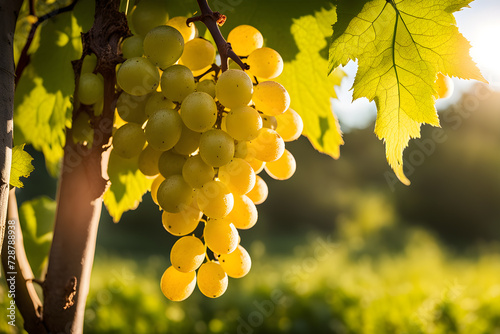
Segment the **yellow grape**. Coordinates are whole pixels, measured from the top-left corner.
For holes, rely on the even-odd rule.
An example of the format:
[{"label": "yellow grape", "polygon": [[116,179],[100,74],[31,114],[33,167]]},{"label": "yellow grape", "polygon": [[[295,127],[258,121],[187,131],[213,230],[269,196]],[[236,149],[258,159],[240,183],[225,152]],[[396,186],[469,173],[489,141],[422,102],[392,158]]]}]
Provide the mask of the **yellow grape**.
[{"label": "yellow grape", "polygon": [[218,176],[221,181],[228,186],[231,192],[242,195],[247,193],[254,187],[255,183],[256,176],[254,171],[252,167],[248,162],[243,159],[239,158],[235,158],[227,164],[219,168],[219,172]]},{"label": "yellow grape", "polygon": [[139,155],[142,151],[146,143],[146,137],[143,130],[139,124],[133,123],[127,123],[121,127],[117,130],[113,136],[113,149],[115,153],[124,158],[131,158]]},{"label": "yellow grape", "polygon": [[145,112],[145,105],[148,100],[150,95],[138,96],[131,95],[123,91],[118,98],[116,104],[116,109],[118,113],[123,120],[127,122],[131,122],[136,123],[142,125],[147,119]]},{"label": "yellow grape", "polygon": [[248,193],[245,195],[248,197],[253,201],[253,203],[257,205],[262,203],[267,199],[268,193],[268,189],[267,185],[263,179],[259,176],[257,174],[256,181],[254,188]]},{"label": "yellow grape", "polygon": [[[247,154],[247,155],[244,159],[250,164],[255,173],[256,174],[260,173],[264,168],[266,163],[254,157],[250,154]],[[253,151],[252,147],[251,149],[250,147],[250,151]],[[247,153],[249,149],[247,146]]]},{"label": "yellow grape", "polygon": [[277,124],[276,131],[278,132],[285,142],[293,141],[299,138],[303,130],[303,123],[302,119],[298,113],[291,108],[289,108],[282,114],[276,116]]},{"label": "yellow grape", "polygon": [[154,203],[158,205],[157,195],[158,189],[160,185],[165,179],[160,173],[153,181],[151,187],[151,196]]},{"label": "yellow grape", "polygon": [[168,20],[167,25],[173,27],[178,30],[181,34],[185,43],[186,43],[196,37],[196,28],[194,24],[195,23],[190,23],[189,26],[186,24],[187,18],[182,16],[178,16],[172,18]]},{"label": "yellow grape", "polygon": [[224,254],[220,255],[218,259],[222,269],[226,272],[229,277],[236,278],[240,278],[245,276],[250,271],[251,267],[251,260],[250,256],[246,250],[240,245],[231,253],[229,254]]},{"label": "yellow grape", "polygon": [[251,140],[256,138],[259,132],[263,125],[262,119],[259,114],[254,108],[246,106],[242,106],[231,110],[225,118],[225,122],[226,130],[233,138],[239,141],[246,141]]},{"label": "yellow grape", "polygon": [[79,81],[78,90],[78,98],[80,102],[87,105],[91,105],[103,98],[104,84],[102,80],[98,75],[91,73],[83,73],[80,77]]},{"label": "yellow grape", "polygon": [[244,195],[234,195],[234,204],[233,209],[224,219],[228,221],[232,222],[237,229],[249,229],[253,227],[256,223],[258,218],[258,212],[252,200],[248,196]]},{"label": "yellow grape", "polygon": [[441,73],[439,73],[438,72],[436,81],[437,87],[438,98],[443,99],[449,97],[453,92],[453,82],[450,78],[446,76]]},{"label": "yellow grape", "polygon": [[170,259],[173,267],[178,270],[185,273],[195,271],[202,264],[205,258],[205,247],[203,243],[200,239],[193,236],[185,236],[176,241],[171,250],[170,255]]},{"label": "yellow grape", "polygon": [[215,83],[214,81],[210,79],[206,79],[206,80],[199,81],[197,85],[196,86],[196,91],[208,93],[212,98],[215,98],[216,95],[215,90]]},{"label": "yellow grape", "polygon": [[191,205],[184,207],[184,209],[177,213],[171,213],[163,210],[162,217],[162,222],[165,229],[171,234],[177,236],[181,236],[186,235],[194,231],[198,225],[203,215],[201,211],[195,208]]},{"label": "yellow grape", "polygon": [[138,165],[139,169],[144,175],[149,176],[154,176],[159,173],[158,164],[159,159],[162,152],[155,149],[148,145],[142,151],[139,156]]},{"label": "yellow grape", "polygon": [[181,209],[187,206],[191,203],[193,195],[193,190],[184,180],[181,175],[171,175],[164,180],[160,185],[157,192],[157,200],[161,208],[166,211],[173,213],[181,212]]},{"label": "yellow grape", "polygon": [[275,116],[271,116],[262,114],[260,115],[262,119],[263,127],[269,128],[275,130],[277,129],[277,120]]},{"label": "yellow grape", "polygon": [[142,57],[144,53],[143,46],[143,39],[142,37],[138,35],[134,35],[134,36],[129,37],[124,40],[121,47],[123,55],[124,58],[127,59],[135,57]]},{"label": "yellow grape", "polygon": [[253,86],[251,79],[245,72],[241,70],[229,69],[221,74],[216,84],[216,97],[224,107],[232,109],[238,107],[247,105],[252,98]]},{"label": "yellow grape", "polygon": [[193,71],[198,71],[210,66],[215,60],[216,50],[212,43],[207,40],[200,38],[195,38],[185,44],[183,53],[180,59],[182,64],[186,66]]},{"label": "yellow grape", "polygon": [[196,272],[194,271],[188,273],[184,273],[177,270],[171,265],[162,275],[160,284],[161,290],[165,297],[172,301],[180,301],[184,300],[190,296],[194,290],[196,283]]},{"label": "yellow grape", "polygon": [[212,129],[205,132],[201,135],[199,149],[201,158],[208,164],[214,167],[219,167],[228,163],[234,157],[234,139],[224,131],[219,129]]},{"label": "yellow grape", "polygon": [[159,111],[158,111],[151,116],[145,128],[145,132],[148,143],[154,148],[161,151],[166,151],[171,149],[180,139],[182,128],[182,120],[178,112],[170,109],[164,109]]},{"label": "yellow grape", "polygon": [[197,283],[200,290],[204,295],[210,298],[216,298],[221,296],[226,291],[228,284],[228,279],[227,275],[219,264],[215,262],[207,262],[202,264],[198,272]]},{"label": "yellow grape", "polygon": [[259,30],[249,25],[240,25],[231,30],[228,36],[228,42],[230,43],[233,50],[237,55],[242,56],[248,56],[252,52],[257,49],[262,47],[264,42],[263,37]]},{"label": "yellow grape", "polygon": [[184,165],[182,169],[182,174],[184,178],[189,185],[194,188],[200,188],[206,183],[214,179],[215,173],[214,168],[204,162],[199,154],[188,158]]},{"label": "yellow grape", "polygon": [[164,70],[161,77],[161,91],[164,96],[173,101],[182,102],[184,99],[186,97],[194,91],[196,86],[192,72],[186,66],[180,65],[173,65]]},{"label": "yellow grape", "polygon": [[183,123],[181,134],[181,136],[179,140],[173,149],[176,153],[184,155],[189,155],[193,153],[198,149],[201,136],[201,133],[193,131],[190,129]]},{"label": "yellow grape", "polygon": [[266,47],[261,48],[257,49],[250,53],[246,61],[246,63],[251,67],[248,71],[252,76],[256,76],[258,78],[267,79],[273,79],[277,77],[282,73],[283,69],[283,60],[279,53],[273,49]]},{"label": "yellow grape", "polygon": [[279,115],[283,113],[289,108],[290,104],[290,97],[286,89],[280,84],[276,82],[272,81],[267,81],[259,83],[255,88],[254,93],[252,99],[254,103],[257,110],[262,112],[267,115],[274,116]]},{"label": "yellow grape", "polygon": [[284,180],[288,179],[295,173],[296,167],[296,162],[294,157],[289,151],[285,149],[284,153],[278,160],[266,163],[265,168],[268,175],[277,180]]},{"label": "yellow grape", "polygon": [[163,152],[159,158],[158,163],[159,172],[165,177],[177,174],[182,174],[182,170],[185,163],[187,159],[187,156],[181,155],[176,153],[171,150]]},{"label": "yellow grape", "polygon": [[170,26],[162,25],[154,28],[148,32],[144,39],[143,47],[145,56],[149,58],[151,62],[160,68],[165,69],[178,61],[182,54],[184,49],[184,41],[182,36],[178,30]]},{"label": "yellow grape", "polygon": [[285,145],[283,140],[279,134],[274,130],[267,128],[262,128],[259,133],[258,137],[254,140],[250,141],[248,147],[250,155],[257,159],[265,162],[274,161],[281,157],[285,149]]},{"label": "yellow grape", "polygon": [[168,18],[169,18],[165,2],[160,0],[143,0],[138,3],[133,12],[132,16],[131,21],[135,30],[139,35],[144,36],[153,28],[159,26],[164,25],[168,22]]},{"label": "yellow grape", "polygon": [[234,157],[236,158],[240,158],[245,159],[248,153],[247,141],[238,141],[235,145],[235,150]]},{"label": "yellow grape", "polygon": [[186,126],[193,131],[200,132],[204,132],[210,129],[215,123],[217,119],[217,107],[213,99],[209,94],[202,92],[194,92],[190,94],[183,100],[180,111],[181,118]]},{"label": "yellow grape", "polygon": [[144,113],[147,118],[148,118],[154,113],[159,110],[164,109],[175,109],[176,105],[172,101],[167,98],[160,92],[154,92],[149,95],[147,95],[148,97],[145,103],[144,109]]},{"label": "yellow grape", "polygon": [[234,225],[230,222],[225,219],[210,219],[206,224],[204,231],[204,237],[207,247],[211,249],[214,253],[221,254],[227,254],[233,252],[236,248],[239,242],[239,237],[238,232]]},{"label": "yellow grape", "polygon": [[220,181],[212,180],[205,183],[200,189],[196,191],[197,195],[197,202],[200,209],[205,215],[211,218],[219,219],[227,216],[232,209],[234,204],[234,199],[233,195],[225,184]]},{"label": "yellow grape", "polygon": [[139,96],[145,95],[154,91],[155,91],[158,86],[160,79],[159,72],[155,65],[145,58],[139,57],[132,57],[134,58],[127,59],[119,68],[117,72],[117,83],[124,91],[132,95]]}]

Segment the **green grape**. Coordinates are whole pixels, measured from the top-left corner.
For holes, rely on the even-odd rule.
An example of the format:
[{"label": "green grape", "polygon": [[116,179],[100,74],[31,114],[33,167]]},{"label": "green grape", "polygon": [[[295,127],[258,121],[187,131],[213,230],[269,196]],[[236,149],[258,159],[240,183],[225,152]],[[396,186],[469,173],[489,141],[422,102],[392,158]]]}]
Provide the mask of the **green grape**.
[{"label": "green grape", "polygon": [[191,187],[196,188],[200,188],[206,183],[214,179],[215,173],[214,168],[204,162],[199,154],[188,158],[184,165],[182,169],[182,174],[185,180]]},{"label": "green grape", "polygon": [[155,65],[162,69],[165,69],[177,62],[183,53],[184,45],[184,41],[182,36],[178,30],[170,26],[162,25],[164,26],[157,26],[148,32],[144,39],[143,47],[145,56],[149,58]]},{"label": "green grape", "polygon": [[235,149],[234,158],[242,158],[242,159],[246,158],[246,157],[248,153],[247,141],[238,141],[235,145]]},{"label": "green grape", "polygon": [[230,43],[233,50],[237,55],[242,56],[248,56],[252,52],[257,49],[262,47],[264,42],[263,37],[259,30],[249,25],[240,25],[231,30],[228,36],[228,42]]},{"label": "green grape", "polygon": [[164,273],[161,278],[161,282],[160,284],[161,290],[165,297],[172,301],[180,301],[184,300],[190,296],[194,290],[196,283],[196,273],[195,271],[187,273],[184,273],[177,270],[171,265]]},{"label": "green grape", "polygon": [[163,210],[173,213],[177,213],[181,211],[186,206],[190,205],[193,195],[193,190],[184,180],[181,175],[171,175],[164,180],[160,185],[157,192],[157,199],[160,206]]},{"label": "green grape", "polygon": [[140,57],[135,57],[126,60],[119,68],[117,72],[117,83],[124,91],[132,95],[139,96],[145,95],[154,91],[155,91],[158,86],[160,78],[158,70],[155,65],[151,63],[148,59]]},{"label": "green grape", "polygon": [[260,111],[267,115],[274,116],[279,115],[283,113],[289,108],[290,104],[290,97],[286,89],[280,84],[276,82],[272,81],[266,81],[260,83],[255,87],[253,97],[252,99],[255,105],[255,108]]},{"label": "green grape", "polygon": [[138,35],[134,35],[134,36],[129,37],[124,40],[121,47],[123,55],[124,58],[127,59],[135,57],[142,57],[144,53],[143,46],[143,39],[142,37]]},{"label": "green grape", "polygon": [[103,98],[104,85],[102,80],[96,74],[90,73],[85,73],[80,76],[78,90],[78,98],[80,102],[87,105],[91,105]]},{"label": "green grape", "polygon": [[228,279],[227,275],[219,264],[215,262],[207,262],[201,265],[198,271],[197,284],[200,291],[206,296],[210,298],[216,298],[221,296],[226,291],[228,284]]},{"label": "green grape", "polygon": [[182,16],[178,16],[170,19],[167,23],[168,26],[171,26],[178,30],[181,34],[185,43],[186,43],[196,37],[196,28],[194,24],[195,23],[190,23],[189,26],[186,24],[187,20],[187,18]]},{"label": "green grape", "polygon": [[227,132],[235,139],[239,141],[246,141],[251,140],[256,138],[259,132],[263,125],[262,119],[257,111],[253,108],[247,106],[239,107],[238,108],[232,109],[226,117],[225,124]]},{"label": "green grape", "polygon": [[245,195],[253,201],[253,203],[257,205],[262,203],[267,199],[268,193],[268,189],[267,185],[263,179],[258,175],[257,176],[255,185],[252,190],[248,193]]},{"label": "green grape", "polygon": [[182,170],[183,166],[187,159],[187,157],[182,155],[176,154],[170,150],[162,153],[159,159],[158,164],[159,172],[165,177],[177,174],[182,174]]},{"label": "green grape", "polygon": [[187,273],[196,270],[203,262],[205,258],[205,247],[203,243],[200,239],[193,236],[186,236],[179,239],[173,246],[170,253],[170,259],[173,267],[179,271]]},{"label": "green grape", "polygon": [[270,48],[266,47],[261,48],[257,49],[250,53],[246,61],[250,68],[247,72],[253,76],[267,80],[276,78],[282,73],[283,69],[283,60],[278,52]]},{"label": "green grape", "polygon": [[95,117],[102,115],[102,114],[104,107],[104,98],[103,98],[99,100],[93,105],[94,115]]},{"label": "green grape", "polygon": [[159,173],[158,164],[159,159],[162,152],[155,149],[149,145],[139,154],[138,165],[139,169],[144,175],[149,176],[154,176]]},{"label": "green grape", "polygon": [[150,95],[138,96],[131,95],[123,91],[118,98],[116,104],[116,108],[118,113],[123,120],[127,122],[131,122],[136,123],[141,125],[147,120],[147,116],[145,114],[145,106],[147,101]]},{"label": "green grape", "polygon": [[144,36],[152,29],[158,26],[165,25],[168,21],[169,18],[166,6],[166,2],[159,0],[143,0],[138,3],[132,15],[131,21],[135,30],[139,35]]},{"label": "green grape", "polygon": [[234,139],[224,131],[219,129],[212,129],[205,132],[201,135],[199,149],[201,157],[206,163],[214,167],[219,167],[225,165],[233,158],[234,152]]},{"label": "green grape", "polygon": [[275,161],[281,157],[285,149],[285,145],[283,140],[279,134],[274,130],[266,128],[262,128],[259,133],[258,137],[254,140],[250,141],[248,147],[250,155],[259,160],[266,162]]},{"label": "green grape", "polygon": [[202,92],[193,92],[183,100],[180,111],[181,118],[186,126],[193,131],[200,132],[204,132],[210,129],[215,123],[217,119],[217,107],[213,99],[209,94]]},{"label": "green grape", "polygon": [[262,114],[260,115],[262,119],[263,127],[268,128],[275,130],[276,130],[278,125],[277,120],[275,116],[270,116]]},{"label": "green grape", "polygon": [[277,124],[276,130],[282,137],[285,142],[293,141],[299,138],[303,130],[303,123],[302,119],[298,113],[291,108],[289,108],[282,114],[276,116]]},{"label": "green grape", "polygon": [[216,84],[216,97],[224,107],[232,109],[238,107],[247,105],[252,98],[253,86],[251,79],[244,71],[229,69],[221,74]]},{"label": "green grape", "polygon": [[95,70],[97,63],[97,58],[95,54],[93,53],[88,55],[87,55],[84,57],[81,69],[81,74],[88,73],[93,73],[94,69]]},{"label": "green grape", "polygon": [[213,64],[215,60],[216,50],[212,43],[207,40],[200,38],[195,38],[185,44],[183,53],[180,59],[182,64],[186,66],[193,71],[201,70],[206,68]]},{"label": "green grape", "polygon": [[172,101],[167,98],[160,92],[154,92],[149,95],[145,105],[144,112],[147,118],[148,118],[154,113],[159,110],[164,109],[175,109],[176,105]]},{"label": "green grape", "polygon": [[174,151],[178,153],[178,154],[189,155],[193,153],[198,149],[201,136],[201,133],[190,130],[183,122],[183,125],[180,139],[174,147]]},{"label": "green grape", "polygon": [[115,153],[124,158],[131,158],[139,155],[142,151],[146,143],[146,138],[143,130],[139,124],[133,123],[126,123],[117,130],[113,136],[113,149]]},{"label": "green grape", "polygon": [[234,225],[230,222],[224,219],[210,219],[206,224],[203,235],[207,246],[209,248],[215,253],[220,254],[227,254],[233,252],[236,248],[239,242],[239,237],[238,232]]},{"label": "green grape", "polygon": [[254,203],[248,196],[244,195],[234,195],[234,204],[233,209],[224,219],[233,223],[234,226],[238,229],[249,229],[253,227],[256,223],[258,219],[258,213]]},{"label": "green grape", "polygon": [[293,156],[289,151],[285,149],[283,154],[280,158],[275,161],[270,162],[266,163],[265,169],[268,175],[273,178],[279,180],[285,180],[290,178],[295,173],[296,167],[296,162]]},{"label": "green grape", "polygon": [[196,87],[196,91],[200,92],[204,92],[208,94],[213,98],[215,98],[215,83],[214,81],[210,79],[205,79],[207,80],[203,80],[197,83]]},{"label": "green grape", "polygon": [[230,277],[235,278],[239,278],[243,277],[250,271],[251,267],[251,260],[250,256],[246,250],[239,244],[235,251],[229,254],[223,254],[219,256],[219,262],[222,268],[227,274]]},{"label": "green grape", "polygon": [[160,173],[153,181],[151,187],[151,196],[154,203],[158,205],[157,195],[158,189],[160,185],[165,179]]},{"label": "green grape", "polygon": [[226,185],[220,181],[212,180],[205,183],[200,189],[196,191],[198,206],[203,213],[210,218],[219,219],[228,215],[231,211],[234,205],[234,197]]},{"label": "green grape", "polygon": [[186,66],[180,65],[174,65],[167,68],[163,73],[161,77],[161,84],[162,94],[169,99],[173,101],[179,102],[183,101],[185,97],[194,92],[195,88],[195,83],[193,75],[191,71]]},{"label": "green grape", "polygon": [[76,117],[73,122],[72,127],[72,131],[73,141],[76,143],[87,143],[90,147],[93,141],[94,131],[90,124],[90,116],[84,112],[80,112]]},{"label": "green grape", "polygon": [[171,150],[178,141],[181,135],[182,127],[182,120],[176,111],[169,109],[164,109],[158,111],[151,116],[145,128],[145,132],[148,143],[154,148],[161,151]]},{"label": "green grape", "polygon": [[183,236],[188,234],[194,231],[198,225],[203,215],[201,211],[191,206],[187,206],[178,213],[171,213],[163,210],[162,217],[162,222],[165,229],[171,234],[177,236]]},{"label": "green grape", "polygon": [[240,158],[234,158],[227,164],[219,168],[219,172],[218,177],[221,181],[229,187],[230,191],[235,194],[239,194],[243,195],[250,191],[255,185],[256,176],[254,171],[250,164],[246,161]]}]

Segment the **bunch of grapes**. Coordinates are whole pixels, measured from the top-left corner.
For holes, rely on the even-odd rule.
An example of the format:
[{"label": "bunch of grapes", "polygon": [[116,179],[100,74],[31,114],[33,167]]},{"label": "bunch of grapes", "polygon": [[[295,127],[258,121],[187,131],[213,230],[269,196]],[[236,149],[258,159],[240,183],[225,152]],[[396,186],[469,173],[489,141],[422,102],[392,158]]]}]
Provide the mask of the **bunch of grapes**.
[{"label": "bunch of grapes", "polygon": [[117,70],[117,85],[122,92],[116,105],[119,128],[113,133],[113,154],[126,159],[137,158],[139,170],[145,175],[154,178],[151,188],[151,196],[162,211],[163,226],[170,234],[181,237],[172,247],[170,255],[171,265],[161,277],[161,289],[167,298],[174,301],[185,300],[193,291],[196,284],[204,295],[214,299],[226,292],[228,277],[241,278],[249,272],[251,265],[250,255],[240,244],[239,230],[252,228],[258,222],[256,205],[265,202],[269,188],[258,174],[264,169],[273,179],[286,180],[295,173],[296,163],[294,157],[285,147],[285,142],[296,140],[301,134],[303,126],[301,118],[290,106],[290,97],[285,87],[274,81],[283,71],[283,60],[277,51],[263,46],[263,37],[256,28],[246,25],[238,26],[229,33],[228,40],[236,54],[250,66],[244,71],[233,62],[227,71],[221,73],[216,63],[216,49],[211,42],[198,37],[194,24],[187,26],[185,17],[168,18],[166,11],[154,1],[142,0],[128,17],[136,33],[123,41],[122,50],[125,60]]}]

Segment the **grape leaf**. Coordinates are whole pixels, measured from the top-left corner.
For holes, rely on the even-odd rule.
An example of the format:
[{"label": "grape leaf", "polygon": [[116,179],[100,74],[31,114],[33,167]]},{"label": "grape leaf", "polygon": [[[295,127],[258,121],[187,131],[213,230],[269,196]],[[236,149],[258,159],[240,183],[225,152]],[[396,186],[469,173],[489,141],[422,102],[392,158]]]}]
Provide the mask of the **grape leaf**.
[{"label": "grape leaf", "polygon": [[103,196],[103,200],[109,213],[112,217],[114,222],[118,222],[125,211],[136,209],[142,199],[142,197],[151,187],[152,180],[144,176],[138,169],[138,157],[127,159],[122,158],[112,151],[110,155],[108,167],[108,174],[111,185],[106,191]]},{"label": "grape leaf", "polygon": [[375,101],[378,111],[375,129],[376,136],[385,141],[387,159],[400,181],[407,185],[410,183],[403,171],[403,151],[407,146],[410,138],[420,138],[420,127],[422,123],[439,126],[439,119],[434,105],[437,95],[435,80],[438,72],[459,78],[485,81],[469,55],[470,44],[458,31],[453,13],[468,5],[472,0],[463,0],[459,2],[452,0],[435,1],[383,0],[364,1],[340,0],[337,8],[338,22],[334,24],[329,63],[330,72],[339,65],[344,65],[351,60],[358,60],[358,70],[353,87],[353,99],[364,97]]},{"label": "grape leaf", "polygon": [[15,146],[12,150],[12,160],[10,176],[10,185],[13,187],[23,188],[24,186],[20,178],[23,177],[27,178],[34,169],[34,167],[31,162],[33,159],[30,154],[25,151],[24,150],[25,143],[21,145]]}]

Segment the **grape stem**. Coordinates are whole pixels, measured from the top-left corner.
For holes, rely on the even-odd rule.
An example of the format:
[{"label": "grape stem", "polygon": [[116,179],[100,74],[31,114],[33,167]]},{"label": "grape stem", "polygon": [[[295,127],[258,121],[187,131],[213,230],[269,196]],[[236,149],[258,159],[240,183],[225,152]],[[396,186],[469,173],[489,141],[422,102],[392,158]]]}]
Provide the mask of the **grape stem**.
[{"label": "grape stem", "polygon": [[231,44],[227,42],[220,32],[219,25],[222,25],[225,21],[225,16],[218,12],[213,12],[208,4],[207,0],[197,0],[199,6],[201,11],[201,15],[192,17],[186,20],[186,24],[189,26],[191,22],[199,21],[203,22],[211,34],[215,42],[221,58],[221,69],[224,73],[228,68],[228,64],[229,58],[236,62],[243,70],[249,69],[249,65],[243,62],[235,53],[232,49]]}]

